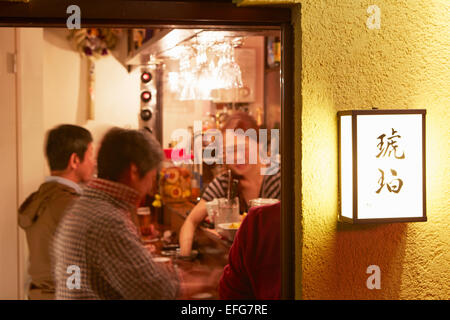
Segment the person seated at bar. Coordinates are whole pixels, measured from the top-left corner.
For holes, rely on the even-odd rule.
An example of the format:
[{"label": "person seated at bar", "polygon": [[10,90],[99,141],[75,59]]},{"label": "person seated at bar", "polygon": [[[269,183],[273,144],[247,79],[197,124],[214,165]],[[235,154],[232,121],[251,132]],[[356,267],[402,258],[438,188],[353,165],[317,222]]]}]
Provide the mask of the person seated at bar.
[{"label": "person seated at bar", "polygon": [[[279,166],[273,170],[272,165],[267,172],[267,165],[262,163],[260,152],[260,143],[267,143],[262,141],[255,141],[252,137],[245,137],[245,155],[236,153],[238,147],[234,141],[225,142],[225,153],[228,153],[230,148],[234,152],[235,159],[230,163],[224,159],[227,168],[231,170],[233,178],[239,181],[237,191],[239,199],[240,213],[248,211],[250,200],[258,198],[268,198],[281,199],[280,175]],[[179,242],[180,244],[180,254],[188,257],[191,253],[194,235],[197,227],[207,216],[206,202],[221,198],[227,198],[227,194],[229,181],[227,172],[216,177],[206,188],[199,203],[195,206],[187,217],[180,230]],[[258,133],[259,128],[254,118],[246,112],[239,111],[231,115],[227,120],[222,130],[225,141],[226,139],[226,131],[229,129],[236,131],[240,129],[247,133],[252,128],[256,133],[256,140],[261,136]],[[256,147],[257,161],[249,161],[251,156],[249,153]],[[245,156],[245,161],[237,161],[237,157],[241,159]],[[261,174],[265,169],[265,174]],[[272,149],[267,146],[267,149]]]},{"label": "person seated at bar", "polygon": [[135,218],[139,203],[150,191],[163,155],[159,144],[155,138],[145,131],[111,128],[103,138],[97,157],[98,177],[89,182],[80,198],[74,202],[57,229],[53,245],[53,262],[57,299],[174,299],[180,297],[187,297],[194,292],[210,287],[208,281],[200,281],[188,273],[177,272],[155,262],[151,253],[142,243]]},{"label": "person seated at bar", "polygon": [[52,276],[50,245],[56,229],[68,206],[81,195],[82,190],[78,183],[84,183],[91,179],[95,169],[95,163],[91,132],[81,127],[73,125],[61,125],[50,130],[47,135],[45,150],[51,174],[39,188],[26,199],[19,209],[18,219],[20,227],[25,230],[30,256],[29,272],[31,279],[28,295],[29,300],[54,300],[55,286]]},{"label": "person seated at bar", "polygon": [[151,255],[142,243],[133,217],[141,200],[150,189],[162,156],[160,146],[156,140],[140,131],[113,128],[104,136],[97,157],[98,165],[98,177],[89,182],[82,195],[68,211],[56,232],[53,252],[57,299],[172,299],[176,297],[180,288],[178,278],[154,262]]},{"label": "person seated at bar", "polygon": [[229,262],[225,267],[219,283],[219,296],[221,299],[246,300],[269,300],[280,299],[281,295],[280,238],[280,214],[281,202],[271,205],[266,205],[252,208],[242,223],[237,233],[229,253]]}]

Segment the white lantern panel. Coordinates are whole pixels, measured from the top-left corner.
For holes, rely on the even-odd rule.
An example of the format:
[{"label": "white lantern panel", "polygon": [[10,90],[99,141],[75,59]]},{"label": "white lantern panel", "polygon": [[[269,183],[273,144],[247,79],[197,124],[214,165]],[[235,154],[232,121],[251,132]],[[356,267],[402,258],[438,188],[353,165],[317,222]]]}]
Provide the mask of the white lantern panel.
[{"label": "white lantern panel", "polygon": [[341,116],[340,121],[340,148],[341,152],[340,157],[341,157],[340,161],[341,193],[341,215],[351,219],[353,215],[353,195],[352,166],[352,118],[349,114],[348,116]]},{"label": "white lantern panel", "polygon": [[357,115],[357,177],[358,199],[358,219],[410,218],[410,217],[423,217],[423,209],[422,128],[422,114],[405,114],[393,115],[381,114],[379,115]]}]

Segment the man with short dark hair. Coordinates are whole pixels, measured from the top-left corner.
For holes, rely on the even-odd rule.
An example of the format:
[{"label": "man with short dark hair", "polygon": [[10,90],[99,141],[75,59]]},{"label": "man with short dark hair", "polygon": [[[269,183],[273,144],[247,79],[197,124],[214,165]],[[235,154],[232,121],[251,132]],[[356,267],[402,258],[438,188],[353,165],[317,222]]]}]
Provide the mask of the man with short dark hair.
[{"label": "man with short dark hair", "polygon": [[61,125],[49,131],[46,141],[45,151],[51,174],[36,192],[32,193],[19,208],[19,225],[25,230],[30,253],[29,273],[31,277],[31,282],[28,294],[29,299],[54,299],[55,288],[52,273],[50,249],[53,237],[59,222],[68,206],[81,194],[82,188],[77,184],[87,182],[93,176],[95,165],[92,137],[89,131],[81,127],[73,125]]},{"label": "man with short dark hair", "polygon": [[150,253],[142,244],[137,227],[132,219],[140,202],[149,191],[155,178],[158,166],[162,159],[162,151],[158,142],[150,135],[142,131],[113,128],[103,138],[98,155],[98,177],[89,182],[81,197],[76,201],[64,218],[57,231],[54,244],[56,299],[175,299],[181,290],[178,277],[163,266],[158,265],[154,262]]}]

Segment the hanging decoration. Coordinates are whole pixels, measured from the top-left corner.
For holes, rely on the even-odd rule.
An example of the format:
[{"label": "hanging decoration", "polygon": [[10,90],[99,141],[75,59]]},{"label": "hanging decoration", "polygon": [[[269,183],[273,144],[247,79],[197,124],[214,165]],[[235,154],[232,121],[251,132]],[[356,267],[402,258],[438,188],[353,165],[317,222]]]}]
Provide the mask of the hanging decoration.
[{"label": "hanging decoration", "polygon": [[68,39],[72,41],[76,49],[83,57],[87,58],[88,64],[88,120],[94,120],[95,114],[95,60],[108,55],[110,51],[114,49],[117,43],[121,30],[119,29],[97,28],[89,28],[85,29],[75,29],[71,30]]}]

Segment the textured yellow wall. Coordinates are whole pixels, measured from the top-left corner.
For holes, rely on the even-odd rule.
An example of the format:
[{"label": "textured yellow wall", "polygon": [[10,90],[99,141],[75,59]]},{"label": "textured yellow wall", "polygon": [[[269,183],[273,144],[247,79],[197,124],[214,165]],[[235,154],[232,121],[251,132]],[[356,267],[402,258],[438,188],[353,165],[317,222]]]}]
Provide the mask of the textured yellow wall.
[{"label": "textured yellow wall", "polygon": [[[450,299],[450,144],[450,26],[450,0],[369,0],[341,0],[337,1],[303,0],[300,6],[293,6],[293,21],[295,28],[295,79],[296,119],[301,119],[303,128],[296,130],[296,141],[302,141],[301,173],[299,160],[296,164],[296,185],[294,191],[302,194],[302,203],[296,203],[296,230],[303,230],[302,234],[296,234],[297,244],[304,242],[296,251],[302,255],[297,258],[296,269],[300,276],[296,283],[297,298],[310,299]],[[337,110],[372,108],[384,109],[397,108],[427,108],[426,135],[427,151],[427,223],[374,224],[365,226],[342,225],[337,222],[338,204],[338,187]],[[381,290],[369,290],[366,286],[366,268],[373,263],[381,268]],[[365,24],[368,18],[367,7],[375,3],[381,10],[381,29],[369,30]],[[298,149],[297,145],[296,158],[300,159]],[[300,98],[303,106],[300,112]]]},{"label": "textured yellow wall", "polygon": [[[450,293],[450,163],[449,159],[450,121],[449,111],[450,103],[450,2],[446,0],[436,1],[403,0],[337,1],[311,1],[302,1],[301,19],[302,39],[302,194],[303,251],[302,258],[302,297],[308,299],[450,299]],[[397,108],[427,108],[427,205],[428,223],[405,223],[363,226],[342,225],[337,223],[338,202],[337,193],[337,127],[336,114],[337,110],[366,108],[373,107],[382,109]],[[371,263],[381,267],[381,290],[369,290],[366,286],[366,269]],[[366,25],[368,5],[376,4],[381,10],[381,29],[369,30]],[[298,26],[299,11],[294,8],[294,23]]]},{"label": "textured yellow wall", "polygon": [[262,5],[275,5],[277,6],[286,4],[289,5],[296,3],[300,3],[300,0],[232,0],[232,2],[238,5],[243,6]]}]

